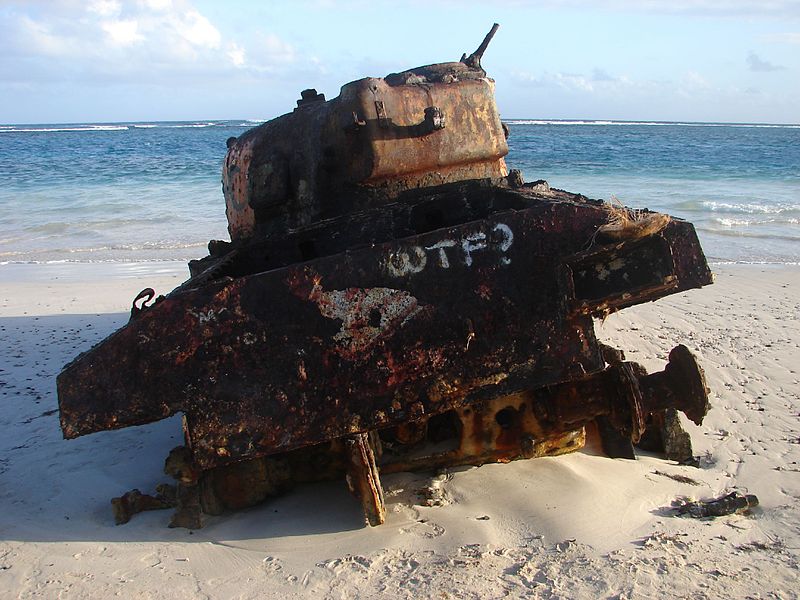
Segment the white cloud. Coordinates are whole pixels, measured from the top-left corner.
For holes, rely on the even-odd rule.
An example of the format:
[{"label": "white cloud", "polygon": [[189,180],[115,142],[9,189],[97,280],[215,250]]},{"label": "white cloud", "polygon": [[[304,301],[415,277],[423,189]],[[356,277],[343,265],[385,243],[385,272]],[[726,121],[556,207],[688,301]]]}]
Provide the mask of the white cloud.
[{"label": "white cloud", "polygon": [[[658,14],[672,14],[696,16],[726,16],[761,18],[780,18],[800,19],[800,0],[593,0],[590,4],[584,0],[496,0],[492,5],[509,9],[576,9],[584,12],[590,5],[593,10],[603,10]],[[471,4],[485,5],[485,0],[445,0],[449,3],[460,7]],[[427,0],[417,0],[417,4],[424,4]]]},{"label": "white cloud", "polygon": [[235,43],[231,43],[228,48],[227,55],[232,64],[237,67],[241,67],[245,64],[246,60],[246,52],[244,48]]},{"label": "white cloud", "polygon": [[783,43],[795,45],[800,45],[800,32],[785,32],[779,33],[767,34],[759,38],[762,40],[768,42],[779,43]]},{"label": "white cloud", "polygon": [[[720,85],[700,70],[689,70],[671,80],[635,79],[623,74],[618,75],[596,66],[590,74],[574,73],[546,73],[539,75],[517,72],[513,76],[518,85],[513,92],[519,98],[531,98],[527,102],[539,107],[549,116],[559,115],[563,118],[583,117],[629,119],[645,118],[649,119],[675,118],[677,107],[695,106],[711,112],[713,108],[725,103],[724,98],[736,99],[745,95],[740,89]],[[527,85],[538,89],[532,94],[524,90]],[[524,107],[515,109],[517,115],[525,114],[521,110],[530,110]],[[710,119],[710,114],[704,114],[701,118]]]},{"label": "white cloud", "polygon": [[263,44],[268,57],[274,61],[279,61],[283,63],[293,62],[297,56],[295,50],[292,45],[285,42],[280,38],[272,33],[263,37]]},{"label": "white cloud", "polygon": [[604,69],[598,68],[594,68],[592,74],[592,81],[614,81],[615,78],[608,73]]},{"label": "white cloud", "polygon": [[694,91],[707,89],[711,87],[707,79],[697,72],[690,70],[684,75],[682,82],[682,87],[687,88]]},{"label": "white cloud", "polygon": [[145,39],[138,31],[138,22],[134,20],[118,20],[114,21],[108,21],[101,24],[102,29],[107,35],[113,45],[123,47],[132,45]]},{"label": "white cloud", "polygon": [[708,80],[699,73],[689,69],[681,78],[674,87],[674,92],[679,98],[686,99],[696,98],[713,91],[713,87]]},{"label": "white cloud", "polygon": [[787,16],[798,18],[800,6],[800,2],[796,0],[600,0],[599,5],[611,8],[649,12],[659,12],[681,14],[692,14],[700,16],[751,16],[756,17]]},{"label": "white cloud", "polygon": [[102,17],[112,17],[118,15],[122,9],[120,3],[115,0],[97,0],[90,3],[87,8],[89,12],[94,13]]},{"label": "white cloud", "polygon": [[591,81],[585,77],[580,75],[556,73],[553,77],[553,81],[559,86],[565,89],[573,89],[590,92],[593,92],[595,88]]},{"label": "white cloud", "polygon": [[[249,47],[235,42],[228,43],[226,50],[226,55],[231,64],[239,68],[245,68],[260,74],[284,71],[290,66],[294,66],[300,59],[298,53],[293,46],[274,34],[259,34],[250,42]],[[303,57],[304,66],[316,69],[318,65],[315,57]]]},{"label": "white cloud", "polygon": [[[301,58],[293,46],[274,34],[262,33],[235,40],[226,37],[220,29],[189,0],[96,0],[83,4],[73,0],[51,4],[40,3],[43,9],[0,11],[0,79],[10,82],[59,80],[138,83],[170,83],[176,80],[189,81],[200,73],[206,78],[227,76],[232,66],[257,73],[286,71],[289,65],[295,66]],[[303,66],[315,68],[310,59],[304,59]],[[26,67],[20,68],[21,61],[25,61]]]},{"label": "white cloud", "polygon": [[759,57],[754,51],[750,51],[746,59],[747,64],[750,71],[759,72],[771,72],[783,70],[786,68],[772,63]]},{"label": "white cloud", "polygon": [[140,4],[145,7],[155,11],[166,11],[172,7],[172,0],[140,0]]},{"label": "white cloud", "polygon": [[637,85],[625,75],[615,76],[600,68],[595,68],[590,76],[579,74],[558,72],[554,73],[546,72],[540,75],[536,75],[526,72],[519,71],[512,73],[512,78],[525,85],[583,93],[598,93],[611,94],[629,90]]},{"label": "white cloud", "polygon": [[205,17],[196,10],[189,10],[175,19],[175,28],[182,38],[195,46],[210,48],[215,49],[220,47],[221,35],[217,28]]},{"label": "white cloud", "polygon": [[74,48],[78,45],[75,40],[70,37],[66,37],[53,30],[48,24],[36,21],[26,16],[21,16],[17,22],[15,30],[9,32],[11,40],[17,42],[16,48],[11,49],[24,56],[30,54],[56,58],[72,56]]}]

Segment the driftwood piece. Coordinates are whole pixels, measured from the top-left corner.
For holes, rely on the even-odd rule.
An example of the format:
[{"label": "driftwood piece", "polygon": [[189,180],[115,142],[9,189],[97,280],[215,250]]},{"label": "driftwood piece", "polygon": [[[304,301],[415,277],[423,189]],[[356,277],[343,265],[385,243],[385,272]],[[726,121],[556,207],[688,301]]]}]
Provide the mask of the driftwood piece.
[{"label": "driftwood piece", "polygon": [[755,495],[749,494],[746,495],[736,491],[729,494],[713,500],[697,501],[681,503],[677,508],[678,514],[689,516],[695,518],[703,518],[723,516],[741,512],[745,512],[759,505],[758,499]]}]

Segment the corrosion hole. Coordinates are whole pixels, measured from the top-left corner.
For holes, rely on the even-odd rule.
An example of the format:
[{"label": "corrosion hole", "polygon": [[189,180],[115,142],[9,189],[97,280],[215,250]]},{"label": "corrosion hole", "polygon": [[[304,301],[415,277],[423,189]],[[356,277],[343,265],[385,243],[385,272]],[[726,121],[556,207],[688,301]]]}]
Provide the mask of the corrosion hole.
[{"label": "corrosion hole", "polygon": [[510,406],[496,412],[495,419],[502,429],[508,429],[512,427],[517,420],[518,416],[516,409]]},{"label": "corrosion hole", "polygon": [[302,260],[304,261],[313,259],[318,257],[318,253],[315,247],[313,240],[306,240],[298,243],[298,247],[300,251]]},{"label": "corrosion hole", "polygon": [[372,327],[379,327],[381,323],[381,313],[379,309],[373,308],[369,314],[369,325]]},{"label": "corrosion hole", "polygon": [[448,440],[456,440],[460,438],[462,429],[462,425],[460,420],[456,411],[451,410],[438,415],[433,416],[428,422],[428,439],[434,443],[439,443]]}]

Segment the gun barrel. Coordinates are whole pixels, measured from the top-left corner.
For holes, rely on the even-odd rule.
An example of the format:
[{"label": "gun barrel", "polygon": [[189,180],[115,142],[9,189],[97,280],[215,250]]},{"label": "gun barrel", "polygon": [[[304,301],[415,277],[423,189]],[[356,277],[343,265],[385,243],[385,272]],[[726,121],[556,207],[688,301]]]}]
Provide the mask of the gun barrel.
[{"label": "gun barrel", "polygon": [[481,68],[480,61],[485,51],[499,28],[499,23],[494,23],[491,29],[475,52],[474,52],[468,57],[463,60],[464,63],[473,68]]}]

